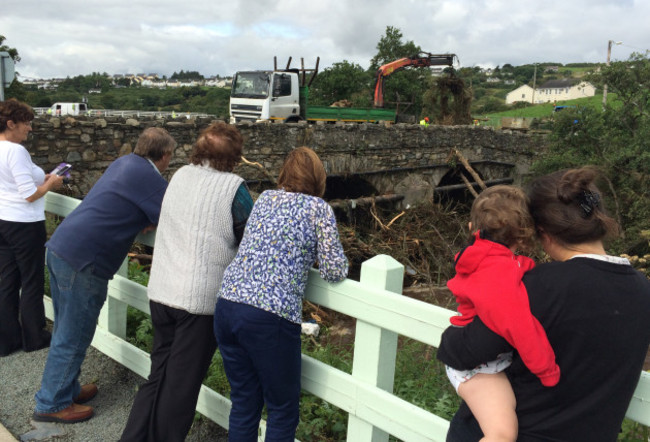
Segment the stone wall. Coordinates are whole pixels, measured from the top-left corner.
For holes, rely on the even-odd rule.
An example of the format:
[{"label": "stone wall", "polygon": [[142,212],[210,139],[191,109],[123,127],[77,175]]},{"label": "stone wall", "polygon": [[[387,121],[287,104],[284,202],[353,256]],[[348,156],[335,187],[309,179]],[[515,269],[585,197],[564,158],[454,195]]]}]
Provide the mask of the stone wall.
[{"label": "stone wall", "polygon": [[[244,156],[250,161],[259,163],[276,176],[287,153],[295,147],[305,145],[314,149],[321,157],[329,174],[336,176],[362,175],[381,192],[389,192],[405,180],[413,180],[412,174],[429,175],[427,181],[435,186],[450,168],[448,157],[452,148],[457,148],[484,176],[509,174],[516,183],[526,174],[533,158],[542,147],[540,140],[522,133],[509,133],[486,127],[464,126],[448,127],[399,124],[388,126],[373,124],[329,124],[325,125],[291,124],[259,124],[241,123],[238,127],[245,139]],[[72,163],[72,195],[84,195],[113,160],[132,151],[142,130],[152,126],[165,127],[178,143],[167,177],[187,162],[192,146],[200,131],[214,120],[205,118],[189,119],[140,119],[76,117],[46,118],[40,117],[34,120],[32,136],[25,144],[33,156],[33,160],[47,172],[63,161]],[[237,173],[250,180],[263,180],[267,177],[256,166],[238,166]]]}]

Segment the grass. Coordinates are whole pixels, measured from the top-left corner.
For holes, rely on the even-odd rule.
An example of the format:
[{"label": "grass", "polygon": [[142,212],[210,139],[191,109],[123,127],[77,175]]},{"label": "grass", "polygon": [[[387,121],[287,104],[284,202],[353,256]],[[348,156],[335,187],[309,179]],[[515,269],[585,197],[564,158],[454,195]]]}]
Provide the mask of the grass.
[{"label": "grass", "polygon": [[[539,119],[539,120],[552,118],[553,112],[555,105],[552,101],[548,103],[537,104],[519,108],[514,108],[507,110],[486,115],[482,117],[488,121],[481,121],[481,125],[491,126],[497,128],[501,128],[501,117],[531,118]],[[585,107],[598,108],[602,107],[602,94],[598,94],[592,97],[589,97],[572,100],[561,101],[556,103],[558,106],[565,105],[580,107]],[[608,103],[612,104],[616,107],[615,94],[608,94]]]}]

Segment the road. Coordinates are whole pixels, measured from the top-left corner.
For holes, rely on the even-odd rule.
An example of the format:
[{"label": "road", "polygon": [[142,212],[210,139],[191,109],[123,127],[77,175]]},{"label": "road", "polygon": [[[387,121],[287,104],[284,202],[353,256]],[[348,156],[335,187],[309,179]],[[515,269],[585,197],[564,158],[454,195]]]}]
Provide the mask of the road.
[{"label": "road", "polygon": [[[39,386],[48,350],[25,353],[21,351],[0,359],[0,422],[16,439],[24,441],[89,442],[118,441],[127,419],[138,386],[145,382],[142,378],[91,347],[84,362],[80,379],[82,383],[96,382],[99,388],[98,396],[87,404],[95,407],[95,417],[85,422],[70,425],[47,423],[38,423],[31,420],[35,404],[33,397]],[[186,440],[187,442],[211,441],[222,442],[227,440],[227,431],[202,416],[194,424]],[[0,442],[6,442],[1,437]]]}]

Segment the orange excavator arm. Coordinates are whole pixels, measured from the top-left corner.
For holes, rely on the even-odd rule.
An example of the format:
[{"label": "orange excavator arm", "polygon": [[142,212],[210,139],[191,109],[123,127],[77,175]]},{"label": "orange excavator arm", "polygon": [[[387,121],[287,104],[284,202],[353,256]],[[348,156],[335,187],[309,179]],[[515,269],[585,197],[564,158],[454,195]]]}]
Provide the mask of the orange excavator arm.
[{"label": "orange excavator arm", "polygon": [[379,108],[384,107],[384,78],[399,70],[409,67],[449,66],[453,65],[454,58],[456,58],[456,54],[433,54],[421,51],[418,55],[399,59],[381,66],[376,73],[376,79],[374,95],[374,107]]}]

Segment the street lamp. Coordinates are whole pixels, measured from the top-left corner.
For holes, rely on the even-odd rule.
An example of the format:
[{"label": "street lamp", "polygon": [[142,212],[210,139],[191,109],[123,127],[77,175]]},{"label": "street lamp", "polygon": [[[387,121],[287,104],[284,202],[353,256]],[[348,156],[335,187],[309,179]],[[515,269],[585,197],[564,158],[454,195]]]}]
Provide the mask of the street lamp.
[{"label": "street lamp", "polygon": [[[607,59],[606,66],[610,66],[611,49],[613,44],[617,45],[621,45],[623,43],[620,41],[616,42],[618,41],[609,40],[608,42]],[[604,84],[603,89],[603,109],[606,105],[607,95],[607,84]]]}]

